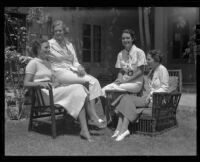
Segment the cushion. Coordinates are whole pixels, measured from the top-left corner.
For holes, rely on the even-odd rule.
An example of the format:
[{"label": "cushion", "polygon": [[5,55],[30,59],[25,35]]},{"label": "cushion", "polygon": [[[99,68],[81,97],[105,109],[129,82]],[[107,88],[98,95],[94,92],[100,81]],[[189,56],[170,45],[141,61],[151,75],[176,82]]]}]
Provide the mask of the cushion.
[{"label": "cushion", "polygon": [[178,77],[176,76],[170,76],[169,79],[169,92],[172,92],[177,90],[178,84]]},{"label": "cushion", "polygon": [[137,113],[141,113],[142,111],[142,115],[149,116],[153,115],[152,114],[152,108],[137,108]]}]

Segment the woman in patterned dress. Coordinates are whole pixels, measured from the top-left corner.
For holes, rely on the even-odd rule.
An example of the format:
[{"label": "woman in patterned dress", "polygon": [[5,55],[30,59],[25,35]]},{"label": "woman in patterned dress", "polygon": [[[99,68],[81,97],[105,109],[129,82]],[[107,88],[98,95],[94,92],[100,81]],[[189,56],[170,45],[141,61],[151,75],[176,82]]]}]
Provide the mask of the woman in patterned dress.
[{"label": "woman in patterned dress", "polygon": [[143,84],[143,73],[144,65],[146,65],[146,57],[144,51],[135,46],[135,40],[136,40],[134,31],[130,29],[125,29],[122,33],[122,44],[124,47],[124,49],[118,53],[117,61],[115,67],[119,69],[118,77],[117,78],[114,83],[112,83],[102,88],[102,90],[105,97],[105,91],[108,90],[126,91],[135,93],[140,92],[141,89]]}]

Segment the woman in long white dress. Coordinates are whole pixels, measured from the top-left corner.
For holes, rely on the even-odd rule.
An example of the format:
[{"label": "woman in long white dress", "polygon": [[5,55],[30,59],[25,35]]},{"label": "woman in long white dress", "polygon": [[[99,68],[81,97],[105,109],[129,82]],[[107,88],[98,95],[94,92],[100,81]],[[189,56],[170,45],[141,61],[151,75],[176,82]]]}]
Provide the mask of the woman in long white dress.
[{"label": "woman in long white dress", "polygon": [[102,92],[101,87],[98,80],[92,76],[86,73],[83,67],[78,61],[75,50],[74,49],[72,43],[71,43],[66,39],[65,35],[66,31],[66,27],[62,20],[58,20],[53,23],[54,38],[53,36],[53,38],[49,40],[50,46],[50,51],[49,60],[51,63],[53,71],[58,82],[64,84],[83,84],[86,82],[90,83],[89,84],[89,93],[90,107],[92,114],[93,112],[93,117],[89,120],[100,128],[104,128],[103,120],[99,118],[95,110],[95,101],[98,97],[102,96]]},{"label": "woman in long white dress", "polygon": [[52,84],[52,72],[51,65],[47,59],[48,59],[49,51],[50,47],[48,41],[49,40],[42,40],[40,41],[35,41],[32,47],[33,53],[37,56],[29,62],[26,67],[25,77],[24,82],[24,86],[27,87],[41,87],[43,98],[44,96],[44,101],[45,103],[49,103],[49,94],[47,89],[49,89],[51,84],[52,88],[53,86],[53,91],[54,103],[59,105],[63,107],[74,119],[78,119],[80,123],[81,127],[80,137],[87,139],[90,143],[92,141],[87,125],[85,109],[84,104],[86,100],[88,93],[87,89],[82,85],[81,84],[61,85]]}]

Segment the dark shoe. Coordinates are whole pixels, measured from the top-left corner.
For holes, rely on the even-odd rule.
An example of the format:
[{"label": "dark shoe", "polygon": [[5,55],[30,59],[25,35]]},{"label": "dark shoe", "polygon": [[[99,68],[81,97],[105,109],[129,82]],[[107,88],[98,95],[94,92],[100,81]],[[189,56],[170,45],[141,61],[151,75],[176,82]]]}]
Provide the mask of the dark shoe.
[{"label": "dark shoe", "polygon": [[106,124],[102,123],[103,122],[93,121],[89,120],[88,122],[88,126],[89,125],[93,126],[99,129],[101,129],[106,128]]}]

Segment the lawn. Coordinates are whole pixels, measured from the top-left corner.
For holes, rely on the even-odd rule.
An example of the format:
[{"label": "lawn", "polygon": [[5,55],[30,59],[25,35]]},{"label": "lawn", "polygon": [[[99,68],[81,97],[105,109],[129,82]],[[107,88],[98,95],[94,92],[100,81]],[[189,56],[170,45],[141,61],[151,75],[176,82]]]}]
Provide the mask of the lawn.
[{"label": "lawn", "polygon": [[85,156],[89,155],[91,156],[100,155],[104,156],[127,155],[135,155],[139,156],[146,155],[196,155],[196,146],[197,148],[196,140],[197,136],[196,135],[196,111],[179,110],[177,113],[177,119],[179,124],[178,128],[173,129],[158,136],[154,137],[133,134],[124,140],[125,141],[117,142],[110,138],[113,132],[113,131],[108,128],[99,131],[95,130],[91,130],[92,135],[95,141],[96,142],[90,143],[84,140],[80,139],[79,134],[79,128],[76,124],[72,124],[64,130],[59,127],[58,131],[59,135],[56,139],[52,139],[48,131],[43,128],[49,128],[40,124],[38,128],[39,132],[27,132],[28,124],[28,120],[14,121],[7,120],[5,123],[5,155],[28,156],[47,156],[51,155],[56,156]]}]

